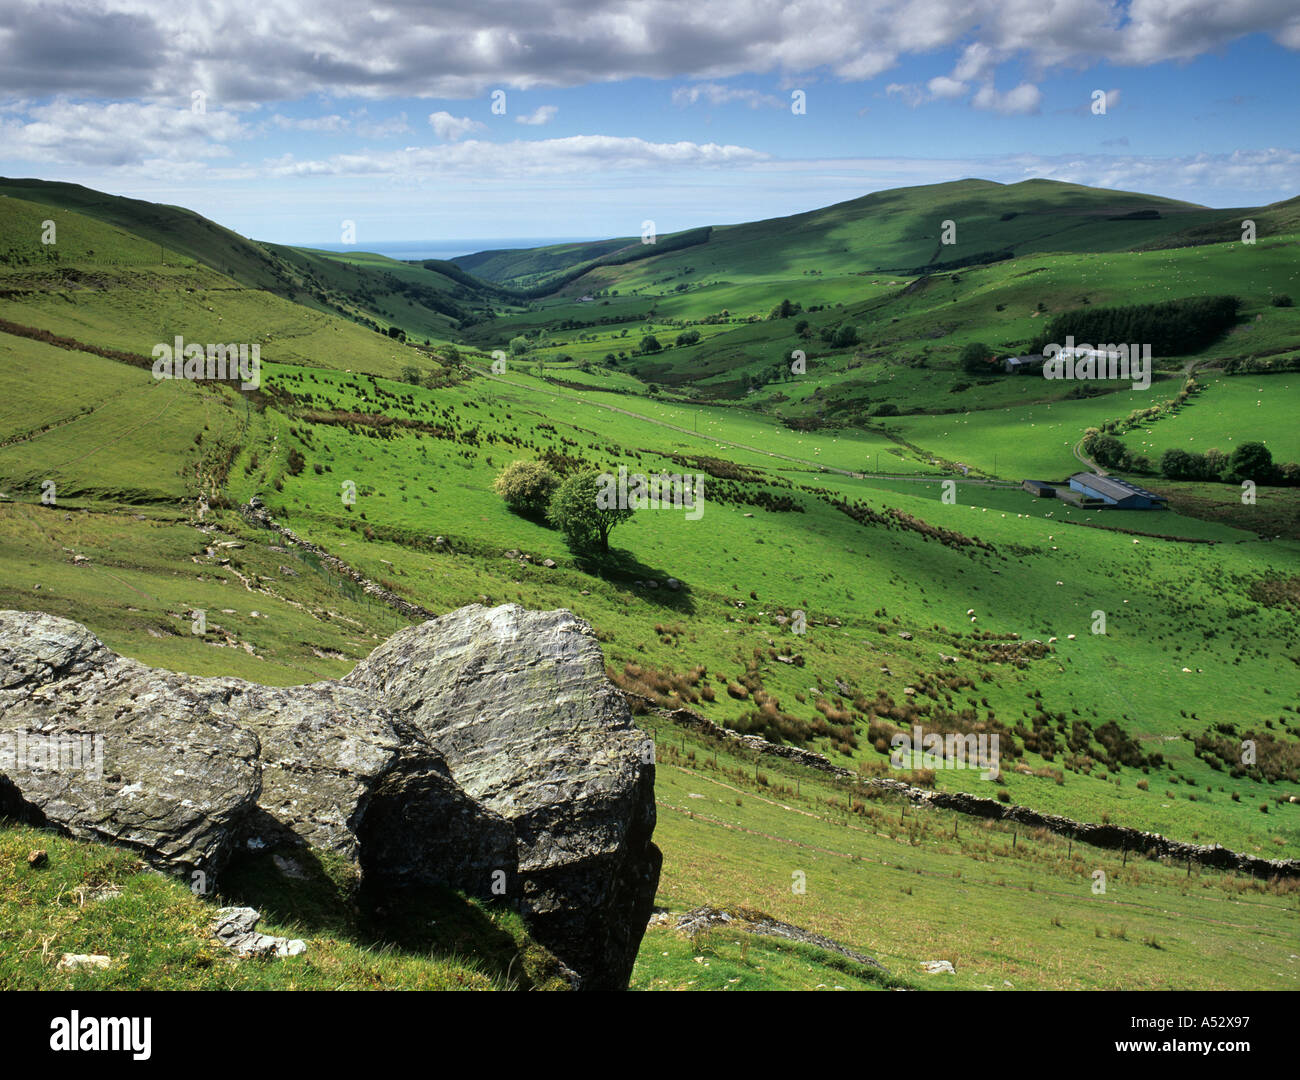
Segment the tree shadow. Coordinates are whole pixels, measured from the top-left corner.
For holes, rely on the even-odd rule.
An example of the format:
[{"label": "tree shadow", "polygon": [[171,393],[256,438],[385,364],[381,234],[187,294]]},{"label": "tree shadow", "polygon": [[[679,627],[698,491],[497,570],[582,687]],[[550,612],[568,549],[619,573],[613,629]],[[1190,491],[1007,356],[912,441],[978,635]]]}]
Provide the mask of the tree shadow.
[{"label": "tree shadow", "polygon": [[[630,589],[646,602],[685,615],[694,614],[696,610],[689,585],[679,579],[679,588],[673,590],[666,583],[672,576],[641,561],[632,553],[622,549],[611,549],[606,552],[574,552],[575,566],[583,572],[619,587]],[[655,582],[655,587],[649,587],[648,582]]]}]

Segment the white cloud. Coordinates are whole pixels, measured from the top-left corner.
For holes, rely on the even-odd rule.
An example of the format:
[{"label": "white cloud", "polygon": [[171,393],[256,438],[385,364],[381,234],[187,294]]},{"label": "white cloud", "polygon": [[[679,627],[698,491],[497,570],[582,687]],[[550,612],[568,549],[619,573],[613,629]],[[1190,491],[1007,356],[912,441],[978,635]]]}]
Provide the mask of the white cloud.
[{"label": "white cloud", "polygon": [[278,114],[271,116],[271,122],[274,126],[283,130],[299,130],[319,133],[336,134],[346,132],[349,126],[345,118],[337,114],[318,117],[298,118],[291,118]]},{"label": "white cloud", "polygon": [[200,113],[163,105],[134,103],[76,103],[58,99],[45,105],[30,105],[9,114],[13,119],[0,120],[0,147],[6,160],[71,163],[93,166],[136,165],[145,161],[164,161],[193,165],[205,159],[230,157],[229,142],[248,137],[250,130],[234,113],[210,109]]},{"label": "white cloud", "polygon": [[712,105],[723,105],[735,102],[746,104],[751,108],[757,108],[761,106],[783,108],[788,105],[789,100],[752,89],[730,87],[714,82],[710,82],[675,88],[672,93],[672,104],[680,106],[692,105],[702,101]]},{"label": "white cloud", "polygon": [[915,84],[890,83],[886,87],[886,94],[890,96],[896,96],[900,98],[908,105],[914,108],[923,103],[926,99],[925,93]]},{"label": "white cloud", "polygon": [[968,90],[967,84],[957,79],[944,76],[938,76],[928,81],[927,88],[931,96],[935,99],[945,100],[958,98],[964,96]]},{"label": "white cloud", "polygon": [[283,130],[299,130],[318,134],[337,135],[349,134],[372,139],[387,138],[411,132],[405,112],[393,117],[381,119],[372,118],[366,108],[360,108],[351,111],[346,117],[338,114],[309,117],[293,118],[277,113],[270,117],[269,123],[276,128]]},{"label": "white cloud", "polygon": [[527,125],[537,126],[544,125],[550,122],[558,112],[558,107],[550,105],[544,105],[539,107],[530,114],[516,115],[516,122]]},{"label": "white cloud", "polygon": [[1043,71],[1057,65],[1086,69],[1103,60],[1113,65],[1146,65],[1203,55],[1246,35],[1265,34],[1286,48],[1300,49],[1300,11],[1291,0],[929,0],[620,0],[550,0],[546,3],[465,5],[462,0],[370,0],[262,0],[255,8],[229,0],[63,0],[8,0],[0,10],[0,90],[22,95],[158,100],[201,88],[223,106],[300,100],[318,92],[340,97],[474,97],[501,86],[525,89],[644,78],[714,80],[745,74],[771,74],[784,86],[794,75],[824,72],[850,82],[875,78],[908,57],[961,48],[952,79],[973,84],[989,84],[996,65],[1016,57]]},{"label": "white cloud", "polygon": [[343,154],[317,160],[298,160],[287,155],[266,165],[272,176],[303,175],[363,176],[386,175],[435,176],[447,175],[540,176],[588,176],[596,172],[627,172],[679,168],[704,168],[745,166],[767,160],[769,155],[743,146],[688,142],[656,143],[632,137],[597,135],[581,135],[555,139],[522,140],[500,143],[470,140],[431,147],[409,147],[399,151]]},{"label": "white cloud", "polygon": [[459,140],[474,130],[482,128],[486,125],[467,117],[456,117],[445,111],[438,111],[433,113],[428,117],[428,121],[439,138],[450,141]]},{"label": "white cloud", "polygon": [[997,62],[994,52],[989,46],[980,42],[975,42],[966,46],[953,72],[953,77],[961,81],[984,81],[991,77]]},{"label": "white cloud", "polygon": [[979,109],[989,110],[1008,115],[1024,115],[1037,113],[1042,99],[1041,91],[1034,84],[1023,83],[1013,89],[1004,93],[997,91],[992,84],[986,84],[977,91],[972,99],[972,105]]}]

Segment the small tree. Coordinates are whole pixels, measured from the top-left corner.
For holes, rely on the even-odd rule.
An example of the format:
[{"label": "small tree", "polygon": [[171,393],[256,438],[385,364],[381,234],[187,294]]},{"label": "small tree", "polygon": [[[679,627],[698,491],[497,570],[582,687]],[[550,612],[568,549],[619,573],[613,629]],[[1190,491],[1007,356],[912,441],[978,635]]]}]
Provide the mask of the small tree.
[{"label": "small tree", "polygon": [[512,510],[525,516],[540,517],[545,513],[551,498],[560,483],[560,479],[550,467],[539,461],[518,460],[505,467],[494,483],[494,489]]},{"label": "small tree", "polygon": [[1160,470],[1166,478],[1177,480],[1196,479],[1202,473],[1204,466],[1203,457],[1199,462],[1187,451],[1177,448],[1170,448],[1163,453],[1160,463]]},{"label": "small tree", "polygon": [[1216,448],[1211,448],[1206,451],[1204,456],[1205,464],[1205,473],[1203,479],[1212,480],[1221,479],[1229,467],[1229,458],[1224,452]]},{"label": "small tree", "polygon": [[645,335],[640,342],[640,350],[644,353],[656,353],[662,350],[662,345],[654,335]]},{"label": "small tree", "polygon": [[610,498],[612,486],[596,470],[589,470],[569,476],[561,483],[550,499],[548,514],[549,521],[564,533],[571,547],[577,550],[598,548],[602,552],[608,551],[608,535],[613,528],[632,517],[633,509],[617,507],[616,500]]},{"label": "small tree", "polygon": [[850,325],[839,327],[833,334],[830,341],[831,348],[842,349],[851,347],[859,343],[857,327]]},{"label": "small tree", "polygon": [[509,348],[512,355],[517,357],[521,356],[527,352],[529,347],[529,343],[526,337],[520,335],[511,339],[509,343]]},{"label": "small tree", "polygon": [[979,342],[974,342],[966,345],[961,352],[959,362],[963,371],[972,374],[988,374],[991,369],[989,362],[992,356],[992,351],[986,344]]},{"label": "small tree", "polygon": [[1233,451],[1230,461],[1230,470],[1237,477],[1265,483],[1272,478],[1274,467],[1271,451],[1261,442],[1247,442],[1240,445]]}]

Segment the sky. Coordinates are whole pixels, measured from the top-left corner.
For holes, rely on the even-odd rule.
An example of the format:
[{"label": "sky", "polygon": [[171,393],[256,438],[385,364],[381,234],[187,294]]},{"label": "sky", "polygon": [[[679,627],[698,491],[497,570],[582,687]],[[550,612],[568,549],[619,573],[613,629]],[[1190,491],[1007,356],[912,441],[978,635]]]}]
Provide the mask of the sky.
[{"label": "sky", "polygon": [[1218,207],[1255,206],[1300,195],[1300,4],[1295,0],[720,0],[377,0],[260,0],[256,3],[221,0],[6,0],[0,10],[0,175],[71,181],[112,193],[187,206],[248,236],[273,242],[372,247],[405,242],[639,235],[648,220],[657,233],[796,213],[888,188],[976,177],[1008,183],[1038,177],[1151,193]]}]

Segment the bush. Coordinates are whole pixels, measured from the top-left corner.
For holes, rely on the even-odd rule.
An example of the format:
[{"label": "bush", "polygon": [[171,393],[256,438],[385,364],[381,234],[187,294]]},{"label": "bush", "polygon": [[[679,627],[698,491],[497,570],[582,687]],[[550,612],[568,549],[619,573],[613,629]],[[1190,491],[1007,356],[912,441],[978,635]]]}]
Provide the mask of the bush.
[{"label": "bush", "polygon": [[1287,294],[1279,294],[1271,297],[1270,301],[1271,305],[1277,307],[1289,307],[1293,306],[1293,299]]},{"label": "bush", "polygon": [[1197,480],[1208,479],[1206,460],[1203,455],[1174,448],[1165,451],[1160,460],[1160,471],[1166,478],[1174,480]]},{"label": "bush", "polygon": [[1273,478],[1274,468],[1271,452],[1262,442],[1247,442],[1238,446],[1231,455],[1229,468],[1231,473],[1238,478],[1251,480],[1257,482],[1265,482]]},{"label": "bush", "polygon": [[988,374],[991,369],[991,362],[993,358],[993,350],[984,343],[974,342],[966,345],[960,354],[959,363],[962,370],[972,374]]},{"label": "bush", "polygon": [[662,350],[662,344],[652,335],[648,335],[643,337],[640,343],[640,351],[643,353],[656,353]]},{"label": "bush", "polygon": [[858,333],[856,327],[851,325],[841,327],[834,332],[830,340],[831,347],[838,349],[850,347],[859,343]]},{"label": "bush", "polygon": [[545,513],[551,498],[560,483],[559,477],[551,468],[541,462],[518,460],[507,466],[494,482],[494,490],[507,504],[511,509],[526,516],[539,517]]}]

